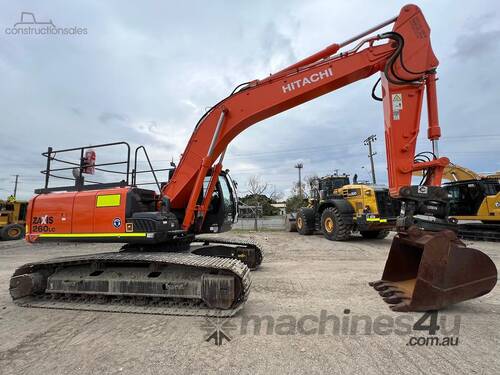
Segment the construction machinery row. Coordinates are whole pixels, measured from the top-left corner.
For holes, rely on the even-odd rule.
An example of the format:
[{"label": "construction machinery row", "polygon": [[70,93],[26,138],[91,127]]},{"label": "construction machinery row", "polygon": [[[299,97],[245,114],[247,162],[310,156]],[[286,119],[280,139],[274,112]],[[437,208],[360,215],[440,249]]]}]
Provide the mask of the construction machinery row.
[{"label": "construction machinery row", "polygon": [[[327,239],[338,241],[347,240],[353,232],[359,232],[363,238],[380,239],[385,238],[390,230],[396,230],[396,223],[401,207],[400,201],[389,196],[388,190],[385,186],[364,184],[351,184],[348,175],[332,175],[311,179],[310,184],[310,196],[305,206],[287,215],[287,231],[297,231],[302,235],[310,235],[320,230]],[[438,231],[444,229],[454,230],[460,238],[477,240],[500,241],[500,183],[497,175],[480,175],[467,168],[450,163],[444,170],[443,179],[450,180],[442,186],[449,196],[446,206],[446,220],[436,221],[420,218],[419,225],[425,229]],[[418,171],[416,176],[423,176]]]}]

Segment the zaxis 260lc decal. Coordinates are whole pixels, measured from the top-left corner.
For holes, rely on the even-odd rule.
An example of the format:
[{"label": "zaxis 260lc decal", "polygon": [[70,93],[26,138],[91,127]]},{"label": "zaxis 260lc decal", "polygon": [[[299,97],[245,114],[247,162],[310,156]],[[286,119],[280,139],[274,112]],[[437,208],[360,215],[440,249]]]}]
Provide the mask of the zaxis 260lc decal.
[{"label": "zaxis 260lc decal", "polygon": [[34,232],[53,232],[56,230],[55,229],[52,225],[54,224],[54,220],[53,216],[43,215],[45,216],[34,216],[32,220],[32,226],[31,231]]}]

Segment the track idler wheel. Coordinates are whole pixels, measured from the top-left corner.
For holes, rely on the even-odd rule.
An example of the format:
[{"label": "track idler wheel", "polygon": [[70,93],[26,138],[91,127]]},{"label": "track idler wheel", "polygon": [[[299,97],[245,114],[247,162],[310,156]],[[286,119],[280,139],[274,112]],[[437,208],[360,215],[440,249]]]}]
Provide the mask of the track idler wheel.
[{"label": "track idler wheel", "polygon": [[224,275],[214,275],[204,274],[202,277],[202,286],[201,290],[202,298],[207,305],[212,308],[225,309],[231,308],[234,302],[236,293],[238,293],[237,286],[234,276]]},{"label": "track idler wheel", "polygon": [[32,273],[27,273],[11,277],[9,291],[11,295],[14,300],[20,298],[31,295],[42,294],[45,290],[47,281],[47,277],[44,273],[40,272],[36,272]]},{"label": "track idler wheel", "polygon": [[485,295],[495,287],[497,280],[497,270],[495,264],[487,255],[476,249],[466,247],[462,241],[458,240],[454,232],[447,230],[436,232],[423,231],[416,227],[410,227],[407,232],[400,232],[394,238],[381,280],[369,284],[383,297],[384,301],[390,304],[393,311],[419,311],[438,310],[453,304]]}]

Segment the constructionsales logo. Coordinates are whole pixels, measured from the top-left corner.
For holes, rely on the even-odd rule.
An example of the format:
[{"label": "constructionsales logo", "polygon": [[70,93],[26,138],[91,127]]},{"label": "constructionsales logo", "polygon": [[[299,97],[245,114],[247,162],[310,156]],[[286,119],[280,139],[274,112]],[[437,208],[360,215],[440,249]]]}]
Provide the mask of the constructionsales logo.
[{"label": "constructionsales logo", "polygon": [[34,13],[22,11],[21,13],[19,21],[15,23],[12,27],[5,28],[4,32],[8,35],[19,35],[23,36],[25,35],[48,36],[79,36],[88,34],[87,28],[78,26],[62,27],[56,26],[51,19],[45,20],[41,20],[37,19]]},{"label": "constructionsales logo", "polygon": [[294,90],[308,85],[333,76],[333,72],[332,68],[328,68],[324,70],[317,73],[313,73],[308,77],[294,81],[282,86],[282,90],[285,94]]}]

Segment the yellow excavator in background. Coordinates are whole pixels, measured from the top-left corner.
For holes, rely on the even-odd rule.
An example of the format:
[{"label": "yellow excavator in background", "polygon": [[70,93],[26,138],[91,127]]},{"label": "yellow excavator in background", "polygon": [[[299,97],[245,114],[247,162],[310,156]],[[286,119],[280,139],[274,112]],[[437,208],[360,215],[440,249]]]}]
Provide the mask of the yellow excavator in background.
[{"label": "yellow excavator in background", "polygon": [[[500,241],[500,171],[493,174],[481,174],[464,167],[451,163],[444,169],[443,178],[450,181],[442,184],[443,189],[447,191],[448,197],[447,217],[450,224],[438,223],[434,221],[420,220],[421,226],[429,230],[435,230],[449,229],[455,231],[457,236],[463,239],[487,241]],[[415,176],[422,176],[422,173],[415,172]]]},{"label": "yellow excavator in background", "polygon": [[[488,224],[500,224],[500,172],[493,174],[479,174],[472,170],[462,166],[451,163],[444,169],[443,178],[450,181],[443,184],[443,188],[448,192],[449,198],[449,218],[457,220],[476,220]],[[423,176],[420,171],[414,174]]]},{"label": "yellow excavator in background", "polygon": [[458,165],[454,164],[450,162],[450,164],[446,167],[445,167],[443,175],[443,179],[448,180],[453,182],[458,181],[474,180],[476,179],[478,180],[483,178],[484,176],[477,173],[465,167]]}]

